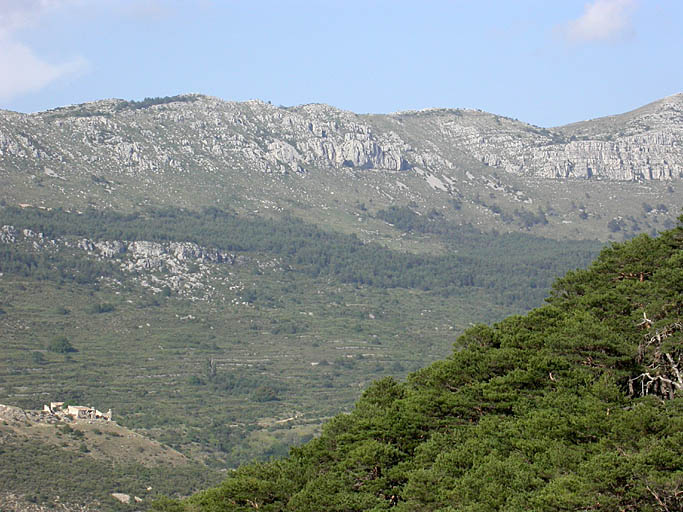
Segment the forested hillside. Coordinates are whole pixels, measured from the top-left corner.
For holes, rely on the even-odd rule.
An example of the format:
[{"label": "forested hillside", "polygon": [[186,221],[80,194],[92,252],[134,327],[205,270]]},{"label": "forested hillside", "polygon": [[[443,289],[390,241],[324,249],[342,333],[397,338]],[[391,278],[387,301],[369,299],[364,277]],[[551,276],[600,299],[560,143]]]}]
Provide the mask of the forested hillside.
[{"label": "forested hillside", "polygon": [[513,316],[491,327],[476,325],[461,335],[451,356],[409,376],[404,383],[387,377],[371,384],[350,414],[338,415],[325,425],[321,436],[290,452],[289,458],[244,466],[231,474],[219,487],[202,492],[183,502],[164,501],[157,504],[158,510],[177,511],[380,511],[569,511],[683,511],[683,238],[682,216],[678,227],[653,238],[646,235],[606,248],[587,270],[571,272],[555,283],[546,304],[524,316]]},{"label": "forested hillside", "polygon": [[[232,252],[265,254],[282,260],[289,268],[311,277],[327,277],[346,283],[384,288],[411,288],[436,292],[442,296],[466,295],[471,288],[485,289],[495,303],[526,310],[540,303],[553,278],[565,269],[585,264],[600,245],[594,241],[558,241],[520,233],[485,233],[469,225],[461,226],[443,221],[435,222],[423,218],[407,207],[400,210],[402,217],[397,221],[406,232],[433,233],[442,238],[448,249],[448,254],[412,254],[391,250],[376,244],[362,242],[357,236],[324,230],[290,216],[274,219],[246,216],[215,208],[194,212],[173,208],[154,209],[130,214],[92,210],[79,215],[59,209],[50,211],[11,207],[0,210],[0,221],[24,229],[29,228],[49,238],[64,236],[87,237],[97,240],[142,240],[158,242],[187,241]],[[9,269],[26,274],[46,275],[56,271],[65,279],[71,277],[84,282],[96,282],[102,275],[113,276],[119,272],[98,262],[90,264],[62,261],[49,263],[46,258],[21,256],[8,245],[0,253],[0,269]],[[380,211],[379,217],[397,218],[395,211]]]}]

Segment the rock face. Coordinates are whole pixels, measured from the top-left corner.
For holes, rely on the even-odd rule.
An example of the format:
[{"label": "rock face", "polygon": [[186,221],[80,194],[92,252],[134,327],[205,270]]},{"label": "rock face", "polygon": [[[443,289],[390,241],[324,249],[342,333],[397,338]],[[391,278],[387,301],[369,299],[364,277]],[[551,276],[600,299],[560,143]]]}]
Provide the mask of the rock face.
[{"label": "rock face", "polygon": [[[85,253],[87,257],[105,260],[133,276],[143,287],[150,288],[156,293],[168,288],[194,300],[207,299],[211,293],[212,287],[208,283],[211,266],[218,264],[239,265],[245,263],[245,258],[216,248],[204,247],[192,242],[167,242],[108,240],[95,241],[85,238],[80,239],[58,238],[50,241],[41,233],[36,233],[30,229],[24,229],[20,232],[13,225],[5,225],[0,228],[0,243],[21,245],[25,249],[35,252],[67,250],[74,247]],[[0,414],[4,410],[0,404]]]},{"label": "rock face", "polygon": [[[458,167],[467,168],[487,167],[520,175],[548,178],[602,178],[614,180],[679,180],[683,175],[683,95],[678,94],[625,114],[550,129],[546,129],[475,110],[430,110],[382,115],[360,115],[317,104],[288,108],[278,107],[258,101],[234,103],[197,95],[166,98],[145,106],[114,99],[27,115],[0,112],[0,172],[30,168],[37,174],[65,181],[76,172],[146,176],[169,172],[187,172],[199,168],[208,173],[219,173],[223,169],[247,169],[270,173],[308,173],[320,169],[341,169],[440,172]],[[92,176],[106,187],[109,180]]]},{"label": "rock face", "polygon": [[[543,128],[477,110],[431,109],[380,115],[360,115],[319,104],[283,108],[259,101],[235,103],[196,94],[136,102],[106,100],[26,115],[0,110],[0,206],[55,208],[81,212],[91,208],[127,212],[159,207],[195,209],[207,208],[265,217],[287,212],[307,220],[354,232],[364,240],[375,240],[383,226],[372,220],[377,211],[405,205],[423,214],[437,210],[449,221],[490,229],[533,231],[540,236],[602,239],[645,231],[655,233],[676,220],[683,197],[683,94],[677,94],[624,114],[552,128]],[[155,270],[165,265],[169,253],[177,263],[195,260],[221,262],[225,255],[187,244],[165,248],[145,243],[117,245],[112,241],[93,241],[83,249],[109,259],[127,252],[138,269]],[[1,231],[0,241],[16,235]],[[31,239],[40,246],[46,243],[37,235]]]},{"label": "rock face", "polygon": [[24,410],[18,407],[8,405],[0,404],[0,419],[7,421],[13,421],[15,422],[26,421],[27,417]]},{"label": "rock face", "polygon": [[62,176],[65,172],[59,164],[66,161],[80,162],[126,173],[146,171],[185,170],[196,165],[197,160],[206,158],[206,164],[233,165],[246,165],[264,172],[301,173],[312,167],[353,167],[363,169],[403,170],[410,166],[404,156],[406,145],[389,134],[377,133],[359,116],[325,106],[313,105],[296,109],[278,108],[262,102],[230,103],[202,96],[187,96],[145,109],[127,108],[128,102],[104,101],[27,116],[11,113],[0,116],[0,159],[33,159],[48,176]]},{"label": "rock face", "polygon": [[118,501],[125,504],[130,504],[131,500],[131,499],[130,495],[123,493],[111,493],[111,496]]},{"label": "rock face", "polygon": [[13,243],[16,241],[17,231],[14,226],[8,225],[4,225],[0,230],[0,242],[5,243]]},{"label": "rock face", "polygon": [[[529,174],[547,178],[564,178],[573,177],[588,178],[597,177],[618,180],[666,180],[683,178],[683,95],[678,94],[624,115],[569,125],[537,134],[534,140],[527,140],[525,144],[516,144],[510,140],[495,139],[484,142],[478,155],[485,164],[504,168],[508,172]],[[495,145],[501,147],[500,151],[495,151]]]},{"label": "rock face", "polygon": [[101,255],[107,258],[111,258],[126,251],[126,247],[123,242],[117,241],[104,241],[100,242],[96,242],[92,245],[99,251]]}]

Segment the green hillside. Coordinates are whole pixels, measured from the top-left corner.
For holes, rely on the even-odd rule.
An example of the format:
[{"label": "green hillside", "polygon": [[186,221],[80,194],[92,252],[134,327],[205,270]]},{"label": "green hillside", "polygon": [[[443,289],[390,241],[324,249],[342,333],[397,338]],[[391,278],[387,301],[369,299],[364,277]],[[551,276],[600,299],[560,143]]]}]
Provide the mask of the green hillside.
[{"label": "green hillside", "polygon": [[183,502],[161,501],[156,508],[168,511],[376,511],[393,509],[397,511],[678,511],[683,510],[683,239],[682,216],[677,227],[653,239],[646,235],[606,248],[588,270],[571,272],[555,283],[546,304],[524,316],[512,316],[491,327],[480,325],[470,328],[457,341],[452,355],[410,375],[404,383],[386,377],[369,386],[350,414],[340,414],[325,424],[321,436],[290,452],[289,458],[244,466],[232,473],[220,486],[198,494]]},{"label": "green hillside", "polygon": [[[363,389],[376,379],[389,376],[400,377],[447,355],[455,338],[473,322],[491,322],[539,305],[555,277],[592,259],[600,244],[590,241],[555,241],[524,234],[487,234],[468,226],[458,227],[438,219],[422,222],[409,210],[401,213],[407,238],[434,239],[448,247],[447,253],[417,254],[394,250],[284,216],[273,218],[244,215],[224,210],[151,209],[131,214],[89,210],[81,214],[58,209],[8,208],[0,209],[0,233],[7,241],[0,244],[0,335],[2,347],[0,370],[0,402],[33,410],[54,399],[112,408],[117,421],[215,468],[233,467],[252,460],[285,455],[289,447],[311,439],[325,419],[350,408]],[[175,257],[169,245],[206,253],[224,262]],[[141,244],[153,253],[136,259],[132,244]],[[105,256],[97,247],[118,247],[121,251]]]},{"label": "green hillside", "polygon": [[111,422],[99,421],[72,422],[64,420],[49,422],[38,411],[29,411],[27,416],[21,409],[14,409],[9,412],[22,411],[14,416],[3,412],[0,406],[0,501],[3,511],[32,510],[40,506],[54,509],[100,511],[126,509],[110,495],[121,493],[139,497],[135,501],[138,509],[146,509],[152,500],[162,495],[186,496],[197,490],[220,481],[221,473],[184,457],[180,453]]},{"label": "green hillside", "polygon": [[[674,95],[627,114],[548,129],[477,110],[432,109],[383,115],[360,115],[321,104],[281,107],[259,101],[231,102],[195,94],[138,101],[105,100],[29,114],[0,111],[0,403],[33,411],[54,400],[113,410],[115,421],[122,427],[190,460],[185,485],[174,488],[186,469],[169,475],[166,486],[152,484],[156,492],[180,497],[212,484],[218,471],[287,456],[291,448],[319,438],[323,423],[350,410],[372,382],[400,382],[417,370],[449,356],[464,331],[479,323],[488,325],[541,306],[556,278],[593,261],[603,244],[674,228],[683,198],[680,173],[683,95]],[[10,495],[34,499],[36,510],[55,496],[111,508],[112,479],[137,496],[146,470],[122,454],[113,467],[93,459],[100,443],[64,445],[65,435],[47,448],[40,439],[21,440],[7,433],[0,462],[0,504]],[[380,467],[383,476],[351,483],[359,497],[371,486],[378,503],[407,507],[415,479],[391,477],[396,493],[377,487],[390,470]],[[415,375],[405,384],[392,384],[401,396],[392,407],[408,407],[424,384]],[[411,474],[412,448],[397,443],[393,465]],[[331,438],[329,432],[298,452],[303,467],[315,459],[310,448]],[[315,462],[321,470],[354,475],[363,470]],[[58,479],[48,477],[61,459],[66,461]],[[437,400],[460,400],[469,411],[466,398],[448,393]],[[292,482],[285,495],[305,496]],[[161,460],[155,478],[164,478]],[[294,499],[290,508],[306,508]]]}]

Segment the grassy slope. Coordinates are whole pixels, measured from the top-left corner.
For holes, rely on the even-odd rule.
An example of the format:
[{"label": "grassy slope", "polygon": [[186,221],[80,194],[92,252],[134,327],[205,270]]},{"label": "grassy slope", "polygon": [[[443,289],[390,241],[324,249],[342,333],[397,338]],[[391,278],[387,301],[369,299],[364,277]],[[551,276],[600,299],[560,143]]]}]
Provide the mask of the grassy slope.
[{"label": "grassy slope", "polygon": [[59,507],[60,502],[70,508],[84,503],[94,510],[110,510],[120,508],[110,494],[116,492],[142,497],[143,501],[138,507],[147,508],[154,498],[169,493],[179,496],[186,495],[212,482],[217,482],[221,474],[191,461],[179,452],[114,423],[98,422],[59,422],[52,424],[34,421],[30,416],[23,419],[6,416],[0,423],[0,451],[2,458],[0,469],[0,497],[7,501],[12,494],[20,509],[31,504]]},{"label": "grassy slope", "polygon": [[[288,447],[311,437],[325,418],[349,407],[371,380],[390,375],[399,377],[447,354],[454,339],[472,322],[489,321],[529,308],[552,276],[590,254],[594,246],[580,243],[569,245],[523,237],[486,237],[473,232],[415,233],[412,237],[435,236],[453,246],[464,269],[482,280],[478,285],[432,291],[422,289],[420,278],[439,284],[452,278],[447,255],[424,259],[361,245],[351,237],[337,237],[304,225],[217,217],[219,222],[189,214],[144,219],[107,217],[99,220],[68,214],[48,215],[39,211],[5,211],[3,222],[44,232],[49,237],[65,236],[103,238],[161,237],[243,247],[247,262],[240,265],[216,265],[209,270],[215,298],[194,301],[176,294],[166,297],[142,288],[128,273],[112,273],[121,285],[73,281],[70,274],[85,277],[88,261],[99,271],[107,272],[106,264],[78,249],[64,250],[23,276],[20,266],[0,278],[0,330],[3,342],[4,371],[0,372],[0,400],[27,408],[38,408],[46,401],[64,399],[111,409],[122,424],[138,429],[194,457],[214,465],[234,465],[259,457],[286,454]],[[390,260],[410,264],[417,283],[412,287],[388,287],[351,281],[358,276],[387,282]],[[46,349],[56,336],[65,336],[78,351],[59,355]],[[31,244],[13,247],[11,257],[29,257]],[[329,258],[332,263],[318,272],[308,262]],[[93,304],[110,304],[112,311],[100,313],[93,310]],[[363,257],[353,260],[347,244]],[[536,263],[525,262],[530,250]],[[420,262],[431,265],[425,273]],[[56,266],[67,275],[52,272]],[[396,277],[410,275],[397,270]]]},{"label": "grassy slope", "polygon": [[[2,280],[5,314],[0,318],[5,332],[3,358],[8,363],[2,376],[3,400],[25,407],[38,407],[45,401],[62,398],[113,409],[116,417],[127,426],[146,429],[166,442],[193,453],[238,449],[230,463],[241,461],[313,433],[310,427],[352,401],[373,375],[402,374],[421,365],[424,360],[442,356],[442,351],[466,325],[465,318],[477,308],[473,303],[458,305],[410,291],[380,293],[341,285],[320,294],[292,293],[284,307],[218,305],[211,308],[176,298],[154,299],[143,291],[117,296],[104,289],[90,296],[88,288],[22,280]],[[298,414],[304,415],[275,432],[249,448],[241,445],[257,423],[269,423]],[[238,389],[217,388],[207,381],[207,363],[211,358],[217,362],[218,377],[228,376],[240,382]],[[65,356],[44,350],[56,332],[65,334],[79,352]],[[278,402],[258,402],[250,398],[255,388],[267,384],[280,391]],[[92,302],[113,302],[116,310],[95,315],[87,309]],[[55,311],[54,303],[69,304],[68,316]],[[45,360],[37,365],[31,356],[37,350]],[[321,283],[309,283],[304,289],[325,288]],[[194,386],[188,379],[195,375],[204,382]],[[176,316],[194,315],[195,320],[182,320]],[[278,326],[285,326],[285,332],[276,332]],[[402,337],[410,333],[410,343]],[[329,364],[312,366],[325,360]]]}]

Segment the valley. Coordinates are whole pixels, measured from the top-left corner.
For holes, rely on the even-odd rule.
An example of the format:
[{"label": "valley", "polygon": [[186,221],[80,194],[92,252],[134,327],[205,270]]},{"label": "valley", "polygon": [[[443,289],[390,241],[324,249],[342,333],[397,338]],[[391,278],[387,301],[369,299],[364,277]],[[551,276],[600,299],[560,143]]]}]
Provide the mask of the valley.
[{"label": "valley", "polygon": [[[438,109],[382,115],[359,115],[322,105],[278,107],[262,102],[232,103],[198,94],[140,101],[106,100],[33,114],[0,113],[0,403],[29,410],[54,400],[111,407],[119,427],[148,442],[138,454],[160,453],[154,466],[161,472],[176,455],[188,464],[176,473],[187,480],[174,495],[188,494],[216,482],[222,472],[251,461],[287,456],[289,449],[320,436],[322,424],[342,412],[350,412],[361,393],[379,378],[405,379],[408,375],[463,348],[457,338],[474,324],[492,324],[542,305],[555,278],[588,264],[605,244],[674,228],[683,200],[681,157],[683,98],[679,94],[625,114],[548,130],[480,111]],[[97,434],[84,433],[85,451],[66,434],[30,435],[35,427],[3,429],[3,454],[41,469],[54,449],[68,451],[75,469],[101,471]],[[69,489],[65,481],[30,490],[12,474],[4,474],[0,491],[26,503],[54,503],[53,496],[67,491],[78,497],[96,496],[100,507],[120,507],[110,497],[113,487]],[[136,456],[111,462],[116,474],[139,474],[128,464],[145,464]],[[130,478],[120,491],[132,496],[144,492]],[[34,483],[48,479],[31,472]]]}]

